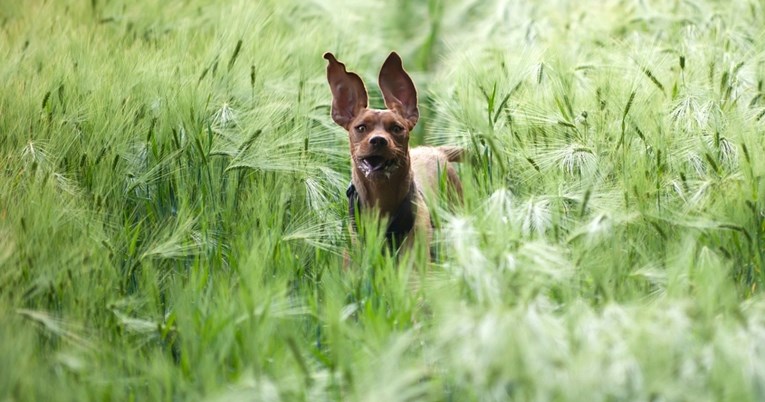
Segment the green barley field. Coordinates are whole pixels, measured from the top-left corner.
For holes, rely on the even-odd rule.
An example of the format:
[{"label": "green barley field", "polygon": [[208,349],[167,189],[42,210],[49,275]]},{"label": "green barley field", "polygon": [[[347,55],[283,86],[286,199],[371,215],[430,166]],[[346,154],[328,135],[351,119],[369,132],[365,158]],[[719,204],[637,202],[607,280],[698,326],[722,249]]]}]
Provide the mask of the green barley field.
[{"label": "green barley field", "polygon": [[[667,0],[425,0],[421,1],[275,0],[248,1],[6,0],[0,8],[0,401],[760,401],[765,399],[765,7],[762,1]],[[358,243],[349,241],[346,190],[350,174],[347,134],[332,122],[323,53],[329,50],[366,80],[372,106],[383,106],[376,82],[381,63],[395,49],[418,87],[421,115],[412,144],[461,144],[470,155],[458,168],[465,188],[464,204],[452,209],[434,199],[430,208],[437,228],[432,264],[424,243],[398,258],[380,250],[380,234],[368,230]],[[344,253],[354,262],[343,269]]]}]

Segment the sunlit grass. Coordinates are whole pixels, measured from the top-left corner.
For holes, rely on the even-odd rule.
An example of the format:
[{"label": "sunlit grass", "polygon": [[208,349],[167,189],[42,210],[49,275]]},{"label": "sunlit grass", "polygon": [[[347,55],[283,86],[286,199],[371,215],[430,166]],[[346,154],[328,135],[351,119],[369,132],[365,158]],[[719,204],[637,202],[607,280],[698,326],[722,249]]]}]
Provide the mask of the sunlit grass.
[{"label": "sunlit grass", "polygon": [[[357,3],[343,0],[186,2],[97,0],[3,2],[0,11],[0,249],[0,400],[636,400],[762,400],[765,396],[765,309],[764,182],[763,6],[756,2],[671,1],[533,2],[442,0]],[[381,63],[392,49],[400,53],[419,90],[421,117],[412,142],[463,145],[470,154],[459,167],[465,201],[455,209],[432,203],[435,220],[434,257],[421,241],[411,253],[395,257],[384,251],[380,231],[368,230],[351,242],[347,222],[348,146],[344,131],[331,122],[323,52],[332,51],[367,82],[373,107],[383,105],[375,81]]]}]

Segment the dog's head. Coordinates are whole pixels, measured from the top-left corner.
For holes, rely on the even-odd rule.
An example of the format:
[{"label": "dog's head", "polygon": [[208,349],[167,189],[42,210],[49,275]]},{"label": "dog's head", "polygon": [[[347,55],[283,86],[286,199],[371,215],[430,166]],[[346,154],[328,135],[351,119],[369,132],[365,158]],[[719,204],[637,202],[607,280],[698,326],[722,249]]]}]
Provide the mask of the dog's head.
[{"label": "dog's head", "polygon": [[414,128],[419,118],[416,89],[410,77],[403,69],[401,58],[393,51],[384,63],[379,74],[379,83],[387,109],[383,110],[369,109],[367,93],[362,80],[357,74],[347,71],[344,64],[340,62],[330,53],[325,53],[324,58],[328,60],[327,75],[333,97],[332,108],[332,119],[348,131],[352,158],[354,166],[368,180],[388,179],[400,169],[409,167],[408,144],[410,131]]}]

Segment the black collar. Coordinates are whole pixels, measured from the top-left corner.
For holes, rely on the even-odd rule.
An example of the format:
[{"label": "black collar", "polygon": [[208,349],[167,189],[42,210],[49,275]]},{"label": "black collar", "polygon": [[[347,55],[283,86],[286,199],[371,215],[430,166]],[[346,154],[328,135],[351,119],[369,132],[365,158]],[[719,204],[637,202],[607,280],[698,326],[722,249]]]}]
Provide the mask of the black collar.
[{"label": "black collar", "polygon": [[[401,203],[391,216],[389,223],[386,229],[385,236],[388,244],[395,250],[402,244],[407,234],[411,231],[414,226],[416,213],[416,205],[414,201],[417,190],[413,180],[410,189]],[[358,232],[356,211],[360,215],[362,207],[358,193],[353,183],[351,183],[346,192],[349,202],[349,216],[353,230]]]}]

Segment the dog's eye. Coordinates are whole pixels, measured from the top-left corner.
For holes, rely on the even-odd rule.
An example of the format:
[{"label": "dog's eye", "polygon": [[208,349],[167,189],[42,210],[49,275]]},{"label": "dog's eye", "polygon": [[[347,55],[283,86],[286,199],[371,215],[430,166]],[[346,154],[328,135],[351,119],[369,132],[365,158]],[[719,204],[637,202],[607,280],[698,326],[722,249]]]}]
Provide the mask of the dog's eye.
[{"label": "dog's eye", "polygon": [[403,132],[404,128],[398,125],[393,125],[390,130],[391,130],[392,133],[396,134],[400,134]]},{"label": "dog's eye", "polygon": [[355,127],[356,132],[360,133],[364,133],[365,132],[367,128],[366,125],[362,124]]}]

